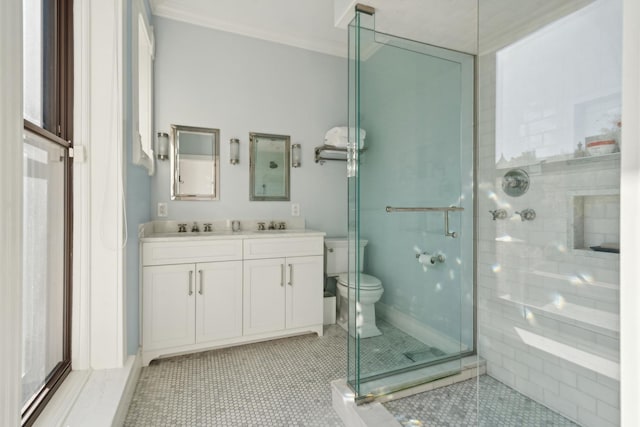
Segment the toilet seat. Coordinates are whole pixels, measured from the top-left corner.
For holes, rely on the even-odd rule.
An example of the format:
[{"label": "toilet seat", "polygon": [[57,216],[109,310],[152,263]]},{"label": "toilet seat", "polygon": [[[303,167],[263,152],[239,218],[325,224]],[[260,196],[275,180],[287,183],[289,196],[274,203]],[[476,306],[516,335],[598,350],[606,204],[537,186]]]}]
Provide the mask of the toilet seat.
[{"label": "toilet seat", "polygon": [[[377,289],[381,288],[381,281],[377,278],[373,276],[361,273],[360,276],[360,290],[366,290]],[[349,273],[343,273],[338,276],[338,283],[346,287],[350,283],[349,288],[355,288],[355,278],[353,274],[349,275]],[[351,278],[351,280],[348,279]]]}]

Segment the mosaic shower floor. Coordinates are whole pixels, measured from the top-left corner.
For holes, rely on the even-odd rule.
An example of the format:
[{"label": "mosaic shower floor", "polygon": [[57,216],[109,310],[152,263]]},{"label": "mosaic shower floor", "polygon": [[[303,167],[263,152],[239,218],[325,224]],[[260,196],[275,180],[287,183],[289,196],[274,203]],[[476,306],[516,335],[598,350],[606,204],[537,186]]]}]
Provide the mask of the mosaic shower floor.
[{"label": "mosaic shower floor", "polygon": [[365,377],[408,367],[416,364],[420,364],[441,358],[445,353],[438,348],[429,346],[396,328],[383,320],[377,319],[376,324],[383,335],[360,340],[361,370],[361,377]]},{"label": "mosaic shower floor", "polygon": [[[478,379],[472,379],[398,400],[387,402],[382,405],[405,427],[425,426],[434,427],[444,427],[448,426],[465,427],[479,426],[488,427],[518,427],[559,426],[566,427],[578,425],[487,375],[483,375]],[[479,416],[476,403],[479,382],[480,403]]]}]

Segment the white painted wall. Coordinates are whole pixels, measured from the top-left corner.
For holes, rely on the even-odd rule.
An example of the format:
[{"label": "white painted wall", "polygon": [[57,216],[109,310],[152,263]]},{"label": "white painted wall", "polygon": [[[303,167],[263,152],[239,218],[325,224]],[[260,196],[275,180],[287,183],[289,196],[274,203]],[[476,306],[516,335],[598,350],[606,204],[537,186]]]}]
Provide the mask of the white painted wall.
[{"label": "white painted wall", "polygon": [[0,157],[0,198],[1,202],[0,217],[0,402],[0,426],[17,426],[20,422],[21,396],[21,377],[22,307],[21,303],[22,263],[22,125],[22,2],[17,0],[0,2],[0,67],[2,74],[0,81],[0,135],[3,144],[3,151]]},{"label": "white painted wall", "polygon": [[638,212],[640,212],[640,146],[637,142],[640,138],[640,48],[640,28],[637,24],[640,20],[640,3],[636,0],[624,0],[623,32],[623,119],[626,121],[622,131],[623,140],[636,142],[625,147],[621,161],[621,228],[624,232],[621,241],[621,392],[622,427],[640,426],[640,406],[637,401],[640,394],[640,309],[640,288],[637,281],[640,276],[640,225],[638,221]]},{"label": "white painted wall", "polygon": [[124,241],[124,180],[123,107],[122,43],[123,31],[123,1],[103,2],[92,0],[90,4],[90,48],[77,60],[87,60],[86,54],[90,55],[88,104],[89,116],[80,126],[88,127],[88,140],[77,141],[90,147],[88,163],[90,188],[90,212],[87,226],[90,233],[90,248],[74,248],[74,253],[90,250],[90,286],[84,289],[90,293],[90,366],[95,369],[121,368],[125,359],[125,336]]},{"label": "white painted wall", "polygon": [[[220,201],[170,201],[170,162],[157,162],[156,174],[152,179],[152,212],[155,218],[157,202],[169,202],[169,219],[186,220],[237,218],[257,219],[288,218],[291,211],[290,202],[249,202],[249,132],[258,132],[291,135],[291,142],[302,144],[302,167],[291,169],[291,202],[300,203],[301,216],[306,218],[308,228],[322,230],[333,236],[346,235],[347,191],[345,162],[328,162],[321,166],[314,163],[314,147],[322,145],[326,130],[337,125],[344,125],[347,118],[347,63],[345,59],[187,24],[155,16],[154,24],[157,44],[155,68],[155,130],[169,132],[171,124],[216,128],[220,129],[221,141]],[[229,164],[229,138],[240,138],[240,165]]]}]

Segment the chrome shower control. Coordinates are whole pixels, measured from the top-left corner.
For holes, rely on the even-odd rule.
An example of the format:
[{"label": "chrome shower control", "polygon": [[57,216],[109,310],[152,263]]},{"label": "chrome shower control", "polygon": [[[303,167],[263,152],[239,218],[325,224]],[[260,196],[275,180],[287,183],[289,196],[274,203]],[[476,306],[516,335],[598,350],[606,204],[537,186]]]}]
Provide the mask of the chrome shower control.
[{"label": "chrome shower control", "polygon": [[492,218],[494,221],[498,219],[502,220],[507,218],[508,215],[506,210],[504,209],[498,209],[494,210],[491,210],[488,212],[492,214]]},{"label": "chrome shower control", "polygon": [[514,212],[519,215],[520,215],[521,219],[521,221],[533,221],[536,217],[536,212],[532,209],[528,208],[530,209],[524,209],[523,211],[519,212]]}]

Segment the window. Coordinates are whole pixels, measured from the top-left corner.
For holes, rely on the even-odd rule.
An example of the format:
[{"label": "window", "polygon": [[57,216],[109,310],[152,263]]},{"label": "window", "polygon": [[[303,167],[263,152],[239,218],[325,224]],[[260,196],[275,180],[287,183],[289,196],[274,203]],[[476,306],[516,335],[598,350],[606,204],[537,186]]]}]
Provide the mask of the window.
[{"label": "window", "polygon": [[134,99],[134,117],[137,117],[137,126],[134,126],[133,145],[133,162],[148,169],[149,175],[153,175],[155,165],[154,161],[153,144],[154,139],[152,127],[153,60],[154,52],[154,45],[153,30],[147,20],[144,6],[140,0],[136,0],[133,4],[133,19],[138,21],[136,26],[134,21],[133,31],[138,42],[134,43],[133,62],[136,68],[134,72],[134,93],[137,93],[137,99]]},{"label": "window", "polygon": [[572,158],[585,147],[590,138],[614,139],[621,120],[622,48],[621,1],[601,0],[547,26],[498,52],[497,57],[497,82],[496,161],[499,167],[509,167]]},{"label": "window", "polygon": [[72,0],[25,0],[23,4],[24,102],[25,135],[23,149],[23,269],[22,298],[23,303],[22,336],[22,425],[31,425],[71,369],[71,221],[72,217],[71,200],[72,161],[70,156],[72,133],[73,69],[72,48]]}]

